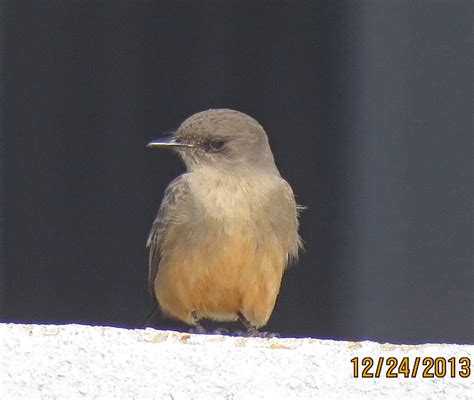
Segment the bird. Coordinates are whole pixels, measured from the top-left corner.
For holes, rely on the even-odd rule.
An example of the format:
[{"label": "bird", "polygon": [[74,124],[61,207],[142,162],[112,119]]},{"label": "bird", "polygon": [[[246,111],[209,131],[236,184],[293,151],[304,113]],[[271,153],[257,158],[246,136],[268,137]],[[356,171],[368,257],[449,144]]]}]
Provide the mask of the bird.
[{"label": "bird", "polygon": [[297,260],[303,242],[298,232],[301,207],[297,205],[291,186],[281,176],[276,166],[265,130],[255,119],[239,111],[222,108],[199,112],[185,119],[177,130],[149,143],[147,147],[171,149],[177,152],[186,165],[186,172],[174,179],[166,188],[160,208],[151,228],[147,242],[149,254],[148,290],[165,316],[186,323],[199,333],[206,332],[202,324],[202,319],[225,322],[240,320],[249,335],[259,335],[261,328],[266,325],[273,311],[284,273],[288,266]]}]

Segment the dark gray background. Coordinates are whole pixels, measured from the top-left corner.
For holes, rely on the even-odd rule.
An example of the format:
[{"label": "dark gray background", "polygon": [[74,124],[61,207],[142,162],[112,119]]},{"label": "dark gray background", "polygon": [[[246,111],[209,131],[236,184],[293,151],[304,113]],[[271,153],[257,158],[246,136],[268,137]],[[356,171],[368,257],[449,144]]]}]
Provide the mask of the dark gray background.
[{"label": "dark gray background", "polygon": [[[300,203],[309,207],[302,215],[301,233],[307,245],[298,265],[287,272],[268,330],[290,335],[416,343],[430,341],[473,342],[472,163],[472,1],[368,1],[223,1],[10,1],[2,3],[1,122],[1,287],[2,319],[6,321],[105,324],[135,327],[151,307],[146,290],[147,261],[145,240],[167,183],[184,169],[175,155],[146,149],[146,142],[175,127],[192,112],[227,106],[251,114],[266,128],[281,173],[292,185]],[[160,319],[158,326],[186,329],[178,324]]]}]

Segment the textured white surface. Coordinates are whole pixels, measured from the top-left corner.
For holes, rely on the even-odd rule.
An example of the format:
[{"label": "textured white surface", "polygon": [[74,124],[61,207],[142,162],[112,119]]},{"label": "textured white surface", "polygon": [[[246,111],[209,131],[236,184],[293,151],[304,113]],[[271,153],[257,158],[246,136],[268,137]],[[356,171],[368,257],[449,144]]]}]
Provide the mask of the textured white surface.
[{"label": "textured white surface", "polygon": [[369,342],[341,342],[311,339],[261,339],[187,334],[149,329],[139,330],[73,325],[32,325],[0,324],[0,398],[5,399],[209,399],[294,399],[329,398],[342,399],[367,398],[472,399],[474,395],[474,378],[450,378],[354,378],[351,360],[354,356],[362,357],[410,357],[411,362],[416,357],[470,357],[472,363],[474,346],[460,345],[430,344],[415,346],[399,346]]}]

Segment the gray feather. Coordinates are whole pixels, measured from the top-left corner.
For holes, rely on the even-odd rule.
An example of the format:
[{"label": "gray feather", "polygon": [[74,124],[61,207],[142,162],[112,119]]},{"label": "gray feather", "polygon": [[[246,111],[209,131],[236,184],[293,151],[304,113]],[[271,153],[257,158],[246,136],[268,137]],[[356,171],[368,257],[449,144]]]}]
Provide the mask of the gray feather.
[{"label": "gray feather", "polygon": [[168,186],[165,191],[161,205],[156,218],[153,224],[148,238],[147,245],[149,249],[149,263],[148,290],[151,296],[155,298],[154,289],[154,282],[158,271],[161,255],[161,250],[163,239],[169,226],[182,209],[182,205],[189,194],[189,189],[187,180],[188,174],[183,174],[174,179]]}]

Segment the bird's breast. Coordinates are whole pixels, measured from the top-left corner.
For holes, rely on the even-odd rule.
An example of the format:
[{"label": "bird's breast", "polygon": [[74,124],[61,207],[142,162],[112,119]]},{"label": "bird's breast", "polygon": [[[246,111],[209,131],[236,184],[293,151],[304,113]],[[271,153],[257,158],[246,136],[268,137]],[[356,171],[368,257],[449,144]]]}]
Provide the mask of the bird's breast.
[{"label": "bird's breast", "polygon": [[222,173],[211,171],[204,171],[196,174],[191,181],[191,191],[193,196],[196,212],[204,218],[212,219],[223,222],[231,222],[238,226],[240,220],[245,225],[251,220],[255,221],[264,216],[262,214],[269,201],[268,194],[271,190],[274,184],[274,177],[270,176],[262,176],[258,174],[242,176],[228,175]]}]

